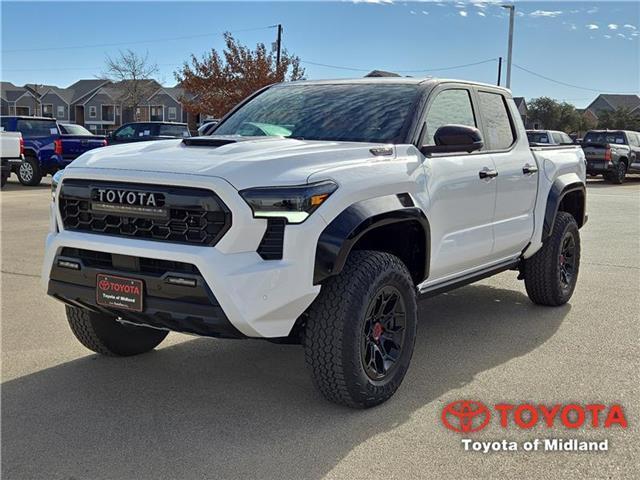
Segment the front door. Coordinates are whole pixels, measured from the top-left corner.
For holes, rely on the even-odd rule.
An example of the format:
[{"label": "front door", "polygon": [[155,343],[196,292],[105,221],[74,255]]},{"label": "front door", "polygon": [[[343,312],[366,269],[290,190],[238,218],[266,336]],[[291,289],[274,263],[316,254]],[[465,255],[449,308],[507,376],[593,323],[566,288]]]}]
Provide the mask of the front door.
[{"label": "front door", "polygon": [[[493,250],[494,235],[492,226],[496,196],[495,166],[491,154],[480,151],[472,153],[439,154],[425,159],[424,167],[427,178],[430,205],[428,215],[431,227],[431,264],[429,280],[422,286],[427,286],[471,271],[479,267],[489,256]],[[450,124],[456,124],[479,127],[476,120],[477,114],[473,106],[471,92],[466,86],[447,87],[433,93],[427,108],[425,134],[421,142],[424,145],[434,144],[434,134],[439,127]]]}]

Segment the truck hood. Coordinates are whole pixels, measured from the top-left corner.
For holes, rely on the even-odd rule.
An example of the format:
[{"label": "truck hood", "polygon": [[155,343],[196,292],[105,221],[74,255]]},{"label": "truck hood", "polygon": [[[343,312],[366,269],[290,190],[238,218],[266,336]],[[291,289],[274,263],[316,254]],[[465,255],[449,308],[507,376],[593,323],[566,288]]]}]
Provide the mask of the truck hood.
[{"label": "truck hood", "polygon": [[[382,144],[299,140],[276,137],[203,137],[234,142],[220,146],[202,146],[186,145],[180,140],[155,141],[112,146],[86,152],[66,168],[83,168],[185,174],[223,178],[239,190],[257,186],[288,185],[306,183],[309,176],[317,172],[356,162],[366,162],[376,158],[370,149],[382,146]],[[394,148],[391,155],[385,155],[386,161],[396,155]]]}]

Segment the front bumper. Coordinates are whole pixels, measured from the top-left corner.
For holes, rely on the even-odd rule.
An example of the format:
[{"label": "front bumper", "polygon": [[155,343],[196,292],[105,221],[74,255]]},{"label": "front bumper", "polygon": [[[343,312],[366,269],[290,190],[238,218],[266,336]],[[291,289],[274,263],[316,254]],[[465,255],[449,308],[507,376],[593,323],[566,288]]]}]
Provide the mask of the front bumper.
[{"label": "front bumper", "polygon": [[[282,260],[263,260],[257,252],[268,223],[263,219],[254,219],[250,209],[233,187],[224,180],[213,177],[203,178],[186,175],[165,175],[146,172],[137,179],[135,173],[127,172],[126,182],[152,183],[207,188],[217,194],[232,212],[234,223],[214,247],[179,244],[149,240],[63,230],[57,205],[51,204],[52,221],[47,239],[43,271],[43,283],[49,294],[68,303],[76,302],[80,307],[100,309],[95,302],[95,277],[97,273],[110,273],[141,279],[151,286],[154,280],[143,278],[140,272],[103,268],[83,269],[79,276],[61,278],[55,264],[65,247],[119,255],[185,263],[195,267],[207,292],[208,304],[195,306],[181,300],[182,294],[168,297],[157,296],[157,292],[147,292],[145,309],[140,315],[122,311],[109,311],[127,320],[173,330],[213,336],[283,337],[288,335],[299,317],[312,302],[320,291],[320,287],[313,284],[315,242],[309,242],[310,238],[317,239],[326,225],[321,215],[314,215],[300,225],[287,225],[284,237]],[[124,181],[109,173],[92,171],[90,177],[82,175],[84,169],[73,168],[66,170],[63,182],[68,178],[89,178],[97,180]],[[171,321],[160,325],[157,318],[171,317]]]}]

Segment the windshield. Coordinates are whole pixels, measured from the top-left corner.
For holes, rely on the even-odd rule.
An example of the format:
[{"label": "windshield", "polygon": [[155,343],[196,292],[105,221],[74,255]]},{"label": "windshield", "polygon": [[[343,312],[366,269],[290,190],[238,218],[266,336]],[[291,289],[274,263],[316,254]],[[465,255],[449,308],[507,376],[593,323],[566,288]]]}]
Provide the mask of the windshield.
[{"label": "windshield", "polygon": [[527,132],[527,137],[530,144],[538,143],[545,143],[545,144],[549,143],[549,139],[547,133],[545,132]]},{"label": "windshield", "polygon": [[414,105],[420,94],[417,85],[377,84],[293,85],[272,87],[246,104],[224,121],[215,131],[215,135],[268,136],[279,136],[310,140],[345,141],[381,143],[400,143],[404,139]]},{"label": "windshield", "polygon": [[583,144],[595,143],[600,144],[626,144],[625,138],[622,132],[588,132],[585,136],[583,140]]},{"label": "windshield", "polygon": [[84,136],[92,136],[93,134],[85,128],[79,125],[67,124],[62,124],[61,126],[67,134],[79,135]]}]

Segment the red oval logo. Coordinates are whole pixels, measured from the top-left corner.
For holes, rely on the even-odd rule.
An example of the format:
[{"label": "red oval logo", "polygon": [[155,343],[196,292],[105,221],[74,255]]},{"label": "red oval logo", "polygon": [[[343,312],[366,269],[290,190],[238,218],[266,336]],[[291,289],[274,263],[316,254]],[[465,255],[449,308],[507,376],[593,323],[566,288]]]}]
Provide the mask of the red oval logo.
[{"label": "red oval logo", "polygon": [[443,408],[441,419],[444,426],[449,429],[461,433],[468,433],[480,431],[487,426],[491,418],[491,414],[488,408],[480,402],[465,400],[458,400],[450,403]]},{"label": "red oval logo", "polygon": [[110,290],[110,285],[111,285],[109,281],[105,279],[101,280],[100,280],[98,285],[101,290]]}]

